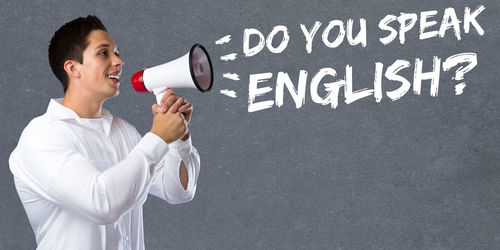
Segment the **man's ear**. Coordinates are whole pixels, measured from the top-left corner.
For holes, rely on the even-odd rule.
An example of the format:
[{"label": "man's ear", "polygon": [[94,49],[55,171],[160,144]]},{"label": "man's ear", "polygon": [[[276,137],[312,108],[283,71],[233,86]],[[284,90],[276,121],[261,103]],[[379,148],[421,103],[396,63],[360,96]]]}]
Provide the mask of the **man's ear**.
[{"label": "man's ear", "polygon": [[80,68],[81,64],[74,60],[66,60],[64,63],[64,69],[67,73],[68,74],[68,78],[79,78],[81,77]]}]

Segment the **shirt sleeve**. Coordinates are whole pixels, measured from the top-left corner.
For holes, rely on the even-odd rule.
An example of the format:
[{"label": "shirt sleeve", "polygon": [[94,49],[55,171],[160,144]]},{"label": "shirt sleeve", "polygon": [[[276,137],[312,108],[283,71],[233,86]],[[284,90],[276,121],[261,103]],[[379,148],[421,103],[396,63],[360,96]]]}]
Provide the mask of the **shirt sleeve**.
[{"label": "shirt sleeve", "polygon": [[[197,181],[200,169],[200,159],[197,150],[192,146],[191,135],[186,141],[178,140],[172,143],[168,144],[169,150],[155,169],[155,171],[149,192],[154,195],[172,204],[175,204],[187,202],[193,199],[196,191]],[[187,169],[188,177],[188,184],[185,190],[180,181],[179,170],[181,161],[183,161]]]},{"label": "shirt sleeve", "polygon": [[62,131],[58,131],[52,128],[38,128],[25,131],[21,137],[18,146],[11,155],[9,162],[14,175],[21,178],[43,197],[57,204],[63,208],[78,213],[96,223],[101,224],[108,224],[113,222],[147,196],[152,177],[155,171],[155,167],[169,150],[166,143],[155,135],[150,133],[146,134],[121,162],[102,171],[99,170],[105,162],[97,160],[92,160],[79,153],[77,146],[68,136],[61,136]]}]

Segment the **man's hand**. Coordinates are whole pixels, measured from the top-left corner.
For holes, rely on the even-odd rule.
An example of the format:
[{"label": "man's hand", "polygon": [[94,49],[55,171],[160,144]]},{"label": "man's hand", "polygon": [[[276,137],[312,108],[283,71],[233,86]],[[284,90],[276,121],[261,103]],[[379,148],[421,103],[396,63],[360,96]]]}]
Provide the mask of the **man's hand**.
[{"label": "man's hand", "polygon": [[173,113],[169,111],[165,113],[157,113],[154,117],[152,127],[150,131],[155,134],[162,138],[166,143],[171,143],[181,138],[187,133],[187,129],[185,121],[180,112]]},{"label": "man's hand", "polygon": [[173,89],[167,89],[164,94],[160,103],[161,104],[152,104],[152,112],[155,116],[159,112],[164,114],[168,110],[174,113],[178,111],[182,113],[187,123],[189,123],[191,118],[192,112],[192,104],[186,101],[183,97],[179,95],[175,95]]},{"label": "man's hand", "polygon": [[161,104],[152,104],[152,112],[155,116],[159,113],[163,113],[170,112],[175,113],[178,111],[183,115],[186,128],[185,133],[181,139],[185,141],[189,138],[189,131],[187,128],[187,126],[190,121],[193,109],[191,103],[186,101],[183,97],[179,95],[175,95],[173,89],[167,89],[164,94],[160,103]]}]

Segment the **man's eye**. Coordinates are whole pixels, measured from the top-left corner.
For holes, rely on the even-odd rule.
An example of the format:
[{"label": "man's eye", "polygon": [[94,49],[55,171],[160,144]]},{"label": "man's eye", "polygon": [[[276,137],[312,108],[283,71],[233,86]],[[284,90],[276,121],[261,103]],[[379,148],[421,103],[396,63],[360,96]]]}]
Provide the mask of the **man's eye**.
[{"label": "man's eye", "polygon": [[108,54],[108,52],[104,50],[104,51],[99,52],[99,55],[107,56]]},{"label": "man's eye", "polygon": [[115,55],[119,57],[120,57],[120,53],[116,52],[115,51]]}]

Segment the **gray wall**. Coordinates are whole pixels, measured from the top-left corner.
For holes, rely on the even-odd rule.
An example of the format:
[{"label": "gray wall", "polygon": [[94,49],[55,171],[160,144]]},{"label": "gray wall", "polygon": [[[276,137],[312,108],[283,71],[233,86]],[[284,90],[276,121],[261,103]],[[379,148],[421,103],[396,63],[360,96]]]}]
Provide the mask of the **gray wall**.
[{"label": "gray wall", "polygon": [[[1,224],[0,249],[35,249],[34,236],[16,192],[8,165],[8,158],[24,128],[31,119],[44,113],[50,98],[63,97],[62,89],[50,70],[47,58],[47,45],[55,30],[69,20],[92,13],[99,16],[120,48],[125,63],[120,96],[107,102],[105,106],[115,115],[130,121],[142,134],[149,130],[152,119],[150,108],[155,98],[151,95],[136,93],[127,82],[130,76],[144,66],[153,66],[181,56],[195,43],[203,43],[212,57],[216,77],[212,91],[205,94],[192,90],[177,90],[195,104],[191,127],[194,143],[201,155],[202,167],[195,200],[183,205],[169,205],[151,196],[144,206],[146,248],[151,249],[288,249],[292,248],[309,249],[325,248],[342,249],[492,249],[500,246],[500,105],[498,41],[500,5],[498,1],[316,1],[292,1],[281,3],[260,0],[237,3],[233,1],[149,1],[79,2],[57,1],[9,1],[0,3],[1,87],[0,112],[1,151]],[[430,81],[423,81],[420,96],[410,90],[398,100],[392,101],[384,92],[399,88],[400,83],[382,77],[383,99],[378,103],[372,95],[346,105],[342,89],[336,109],[313,102],[309,93],[311,79],[322,67],[336,68],[339,78],[325,78],[322,83],[345,77],[345,65],[353,66],[353,89],[373,88],[375,63],[382,62],[385,69],[398,59],[408,60],[412,65],[399,73],[412,82],[415,58],[423,59],[424,71],[431,71],[433,55],[444,61],[450,56],[465,52],[477,53],[477,66],[463,76],[466,84],[462,95],[456,95],[454,75],[458,67],[445,71],[441,69],[438,96],[430,96]],[[461,41],[449,29],[444,36],[422,40],[418,39],[419,19],[402,44],[397,39],[388,45],[381,44],[378,39],[389,34],[376,26],[385,15],[437,10],[435,30],[440,26],[444,10],[453,7],[460,21]],[[256,98],[255,102],[275,100],[276,74],[286,71],[296,86],[300,69],[309,71],[304,105],[298,109],[286,89],[283,106],[248,113],[249,75],[271,72],[274,76],[266,82],[259,83],[259,88],[272,87],[272,91]],[[367,47],[351,46],[345,41],[337,48],[326,48],[320,36],[329,21],[353,18],[356,31],[361,17],[367,19]],[[277,55],[265,49],[255,56],[243,57],[243,32],[245,28],[256,28],[266,35],[277,25],[286,25],[290,34],[288,47]],[[467,35],[463,28],[464,7],[474,10],[483,3],[486,8],[476,19],[485,32],[482,37],[473,26]],[[314,40],[312,53],[307,53],[300,23],[310,28],[316,20],[322,23]],[[235,61],[221,61],[219,57],[233,52],[239,54]],[[216,45],[215,40],[230,34],[232,39],[228,44]],[[238,73],[240,81],[223,78],[222,73]],[[224,89],[234,90],[238,96],[234,98],[219,93]],[[326,94],[321,84],[319,90],[321,97]]]}]

